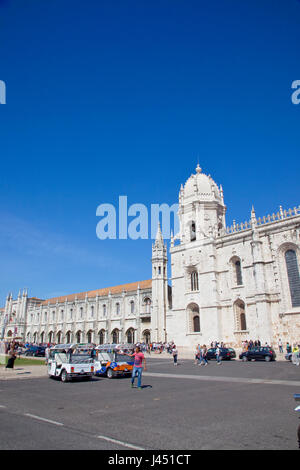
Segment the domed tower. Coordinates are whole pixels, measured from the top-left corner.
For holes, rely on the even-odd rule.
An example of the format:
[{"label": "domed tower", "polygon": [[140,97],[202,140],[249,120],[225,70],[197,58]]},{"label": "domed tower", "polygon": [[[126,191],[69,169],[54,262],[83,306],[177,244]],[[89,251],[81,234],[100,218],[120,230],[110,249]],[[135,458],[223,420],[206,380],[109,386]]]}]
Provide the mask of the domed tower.
[{"label": "domed tower", "polygon": [[[203,173],[201,168],[197,164],[196,173],[189,177],[184,186],[180,188],[178,213],[180,228],[179,232],[171,241],[170,253],[171,257],[172,303],[172,311],[167,314],[167,325],[168,337],[174,338],[175,343],[182,347],[188,347],[191,351],[201,342],[210,342],[215,338],[219,337],[219,289],[217,241],[217,237],[225,232],[225,217],[226,207],[224,203],[222,190],[210,176]],[[180,243],[174,244],[175,239],[180,239]]]},{"label": "domed tower", "polygon": [[179,209],[178,213],[180,225],[180,232],[179,237],[182,244],[190,243],[194,241],[216,236],[225,230],[225,217],[226,207],[224,203],[222,187],[217,185],[213,179],[208,175],[204,174],[198,163],[196,170],[196,174],[192,174],[183,187],[182,185],[179,194]]}]

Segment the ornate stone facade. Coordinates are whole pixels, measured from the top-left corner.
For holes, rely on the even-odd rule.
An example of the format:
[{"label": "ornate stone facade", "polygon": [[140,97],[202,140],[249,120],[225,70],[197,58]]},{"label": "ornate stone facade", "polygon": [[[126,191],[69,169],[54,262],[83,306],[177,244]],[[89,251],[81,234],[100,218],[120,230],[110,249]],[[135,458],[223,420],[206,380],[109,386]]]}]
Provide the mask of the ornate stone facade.
[{"label": "ornate stone facade", "polygon": [[17,336],[26,341],[38,343],[93,342],[98,344],[108,342],[126,342],[149,341],[151,334],[151,320],[152,298],[151,287],[152,281],[148,280],[109,288],[45,300],[28,297],[27,291],[20,293],[17,300],[13,300],[12,295],[9,294],[3,315],[7,337]]},{"label": "ornate stone facade", "polygon": [[189,349],[195,348],[198,343],[209,345],[213,340],[222,341],[228,345],[239,347],[243,340],[256,339],[276,345],[279,338],[292,343],[300,341],[300,288],[299,271],[300,249],[300,207],[287,211],[280,210],[277,214],[257,219],[253,207],[250,220],[242,224],[233,223],[232,227],[226,227],[225,218],[226,207],[224,203],[222,187],[218,187],[211,177],[203,174],[199,165],[194,173],[180,189],[179,200],[180,231],[171,241],[170,251],[172,274],[172,308],[167,313],[167,330],[169,340],[174,340],[176,344]]}]

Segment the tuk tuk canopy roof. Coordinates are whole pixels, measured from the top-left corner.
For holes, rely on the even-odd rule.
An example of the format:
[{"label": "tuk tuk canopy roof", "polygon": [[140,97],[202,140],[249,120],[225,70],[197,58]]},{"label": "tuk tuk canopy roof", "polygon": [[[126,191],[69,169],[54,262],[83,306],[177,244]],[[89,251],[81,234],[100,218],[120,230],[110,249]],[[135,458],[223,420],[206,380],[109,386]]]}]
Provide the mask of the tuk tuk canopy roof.
[{"label": "tuk tuk canopy roof", "polygon": [[84,344],[86,343],[70,343],[66,344],[58,344],[50,348],[52,350],[60,350],[79,349],[94,349],[95,347],[95,345],[90,343]]},{"label": "tuk tuk canopy roof", "polygon": [[135,345],[130,343],[123,343],[115,344],[117,343],[113,343],[111,344],[103,344],[96,347],[95,349],[100,351],[103,350],[107,351],[126,350],[131,350],[135,348]]}]

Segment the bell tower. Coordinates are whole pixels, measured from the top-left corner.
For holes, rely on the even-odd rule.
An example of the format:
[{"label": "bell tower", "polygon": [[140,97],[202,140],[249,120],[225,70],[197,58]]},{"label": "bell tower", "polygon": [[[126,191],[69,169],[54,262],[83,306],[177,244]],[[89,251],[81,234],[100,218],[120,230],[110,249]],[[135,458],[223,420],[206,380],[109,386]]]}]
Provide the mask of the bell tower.
[{"label": "bell tower", "polygon": [[196,170],[196,174],[192,174],[185,184],[181,186],[179,194],[179,209],[178,213],[180,224],[180,238],[181,244],[188,244],[195,241],[201,241],[207,238],[215,237],[226,230],[225,216],[226,208],[224,202],[222,186],[218,187],[214,180],[208,175],[204,174],[198,163]]},{"label": "bell tower", "polygon": [[151,321],[151,327],[152,331],[151,336],[151,340],[155,342],[164,342],[167,340],[166,335],[166,314],[168,306],[168,288],[167,265],[167,248],[164,242],[161,230],[160,224],[159,222],[155,242],[152,246],[152,299],[153,305]]}]

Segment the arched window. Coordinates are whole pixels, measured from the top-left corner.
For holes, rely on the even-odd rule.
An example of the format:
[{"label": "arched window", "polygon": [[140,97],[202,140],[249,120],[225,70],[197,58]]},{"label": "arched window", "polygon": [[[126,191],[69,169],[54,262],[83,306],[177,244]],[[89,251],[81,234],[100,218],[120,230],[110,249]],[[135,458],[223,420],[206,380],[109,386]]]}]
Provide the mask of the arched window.
[{"label": "arched window", "polygon": [[236,285],[241,285],[243,284],[242,277],[241,263],[240,260],[237,260],[234,262],[235,274]]},{"label": "arched window", "polygon": [[196,240],[196,225],[194,221],[192,221],[190,228],[190,240],[191,242]]},{"label": "arched window", "polygon": [[71,331],[68,331],[66,334],[66,341],[67,343],[71,343],[71,340],[72,336]]},{"label": "arched window", "polygon": [[76,342],[79,343],[81,342],[81,331],[79,331],[81,330],[77,331],[76,336],[75,334],[76,338]]},{"label": "arched window", "polygon": [[129,328],[131,329],[127,330],[126,334],[127,340],[127,342],[132,344],[132,343],[136,342],[134,340],[134,330],[133,328]]},{"label": "arched window", "polygon": [[130,301],[130,313],[133,314],[135,309],[134,301]]},{"label": "arched window", "polygon": [[91,316],[93,319],[94,315],[94,306],[91,306]]},{"label": "arched window", "polygon": [[45,333],[43,332],[42,331],[40,337],[41,343],[44,343]]},{"label": "arched window", "polygon": [[187,312],[189,324],[189,331],[192,333],[199,333],[200,331],[200,320],[199,307],[196,303],[192,303],[187,306]]},{"label": "arched window", "polygon": [[196,332],[200,332],[200,320],[199,315],[195,315],[193,318],[193,331]]},{"label": "arched window", "polygon": [[119,331],[118,329],[114,329],[112,333],[112,342],[115,343],[119,343]]},{"label": "arched window", "polygon": [[291,297],[292,307],[296,307],[300,306],[300,282],[299,271],[296,252],[293,250],[287,250],[285,254],[285,258],[288,278],[290,293]]},{"label": "arched window", "polygon": [[199,290],[198,279],[198,273],[197,271],[193,271],[191,274],[191,289],[192,291],[196,291]]},{"label": "arched window", "polygon": [[119,315],[120,313],[120,304],[118,303],[116,303],[116,314]]},{"label": "arched window", "polygon": [[103,329],[99,331],[99,344],[104,344],[105,338],[105,329],[104,331]]},{"label": "arched window", "polygon": [[151,339],[150,332],[149,330],[145,330],[143,333],[143,338],[145,343],[148,344],[150,343],[150,337]]},{"label": "arched window", "polygon": [[57,343],[60,343],[58,344],[62,343],[62,333],[60,330],[57,334]]},{"label": "arched window", "polygon": [[151,299],[147,297],[147,298],[144,299],[145,311],[145,313],[151,313]]},{"label": "arched window", "polygon": [[247,330],[246,320],[245,307],[245,303],[241,300],[237,300],[234,304],[235,319],[236,329],[238,331],[243,331]]},{"label": "arched window", "polygon": [[87,341],[88,343],[92,343],[92,334],[93,334],[92,330],[89,330],[87,333]]},{"label": "arched window", "polygon": [[106,304],[104,304],[103,307],[103,316],[106,316]]}]

